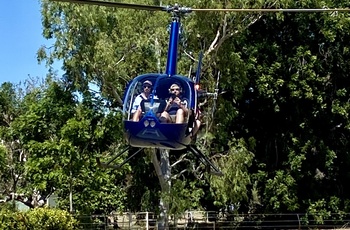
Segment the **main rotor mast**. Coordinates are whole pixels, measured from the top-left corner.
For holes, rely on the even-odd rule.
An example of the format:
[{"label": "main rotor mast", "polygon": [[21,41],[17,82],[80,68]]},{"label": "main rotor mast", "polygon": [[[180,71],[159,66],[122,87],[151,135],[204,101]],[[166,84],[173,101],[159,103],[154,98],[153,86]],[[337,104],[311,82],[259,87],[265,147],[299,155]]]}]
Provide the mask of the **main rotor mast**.
[{"label": "main rotor mast", "polygon": [[166,6],[167,12],[172,13],[172,20],[170,29],[170,33],[168,49],[167,62],[166,69],[165,73],[169,76],[171,76],[177,74],[177,67],[178,49],[180,30],[180,18],[181,14],[190,13],[192,9],[184,7],[180,7],[178,6],[180,5],[176,4],[173,6]]}]

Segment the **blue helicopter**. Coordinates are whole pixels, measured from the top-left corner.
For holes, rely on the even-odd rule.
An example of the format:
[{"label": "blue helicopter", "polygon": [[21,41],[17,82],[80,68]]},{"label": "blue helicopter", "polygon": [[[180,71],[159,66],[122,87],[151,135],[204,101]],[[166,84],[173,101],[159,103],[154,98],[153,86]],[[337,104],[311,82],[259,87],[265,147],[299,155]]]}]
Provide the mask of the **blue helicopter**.
[{"label": "blue helicopter", "polygon": [[[195,134],[196,116],[198,108],[197,103],[202,57],[200,53],[197,70],[193,78],[177,74],[177,68],[178,50],[180,30],[180,19],[181,15],[191,12],[191,9],[174,5],[175,6],[157,7],[152,6],[152,9],[156,9],[172,13],[167,61],[165,72],[164,74],[154,73],[145,74],[138,76],[131,81],[125,91],[123,102],[124,125],[125,137],[129,146],[118,154],[113,160],[120,156],[132,147],[138,147],[139,149],[122,163],[118,167],[122,166],[144,148],[152,148],[176,150],[181,150],[186,149],[190,151],[202,161],[207,167],[211,167],[215,172],[220,173],[220,171],[196,146],[191,144],[193,138]],[[186,104],[185,105],[187,113],[184,120],[181,123],[177,122],[163,122],[161,119],[161,114],[165,109],[168,98],[173,96],[169,90],[174,83],[181,89],[181,97],[185,98]],[[140,117],[136,122],[133,118],[135,113],[134,108],[135,98],[143,92],[143,82],[148,82],[152,87],[152,91],[150,97],[141,101],[140,105],[141,111]],[[211,93],[201,92],[201,95],[209,95]],[[139,4],[136,8],[140,9]],[[133,7],[132,3],[129,7]],[[148,8],[148,6],[142,6]]]},{"label": "blue helicopter", "polygon": [[[196,9],[180,6],[176,4],[172,6],[154,6],[113,2],[94,0],[53,0],[55,1],[94,5],[153,11],[163,11],[172,14],[166,69],[164,74],[154,73],[149,73],[138,76],[131,81],[125,91],[123,102],[124,126],[125,136],[128,146],[118,154],[106,163],[101,163],[98,158],[99,165],[115,168],[119,168],[126,163],[139,152],[145,148],[151,148],[177,150],[187,149],[191,152],[208,167],[214,170],[215,173],[221,174],[220,170],[211,162],[209,158],[202,153],[195,145],[191,144],[194,127],[196,124],[195,117],[198,111],[197,101],[199,94],[204,95],[213,95],[215,99],[218,93],[198,92],[198,86],[200,77],[202,54],[199,58],[197,70],[193,79],[189,78],[185,76],[177,74],[177,68],[179,37],[181,28],[180,23],[181,16],[196,11],[212,11],[235,12],[253,12],[257,13],[286,12],[292,13],[303,12],[349,12],[349,8],[341,9],[247,9]],[[169,93],[169,87],[174,84],[181,88],[182,98],[186,98],[186,111],[188,111],[184,120],[180,123],[162,123],[160,114],[165,110],[167,101],[171,96]],[[141,101],[140,105],[141,111],[140,117],[136,122],[133,118],[135,112],[133,109],[136,97],[142,92],[143,83],[147,81],[152,87],[152,92],[150,97]],[[120,165],[114,166],[109,165],[132,147],[138,147],[139,149],[125,160]]]}]

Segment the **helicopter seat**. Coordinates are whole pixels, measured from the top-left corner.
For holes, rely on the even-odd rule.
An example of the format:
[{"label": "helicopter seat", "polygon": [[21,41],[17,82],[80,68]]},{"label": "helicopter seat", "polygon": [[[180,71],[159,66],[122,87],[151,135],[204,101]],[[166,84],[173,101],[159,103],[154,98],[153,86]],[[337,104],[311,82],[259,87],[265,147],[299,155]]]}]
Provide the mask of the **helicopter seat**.
[{"label": "helicopter seat", "polygon": [[159,117],[160,113],[161,113],[164,111],[166,104],[167,103],[163,100],[159,99],[153,99],[153,107],[151,100],[142,100],[140,105],[141,107],[142,113],[141,117],[142,117],[146,114],[151,112],[153,114],[158,117]]}]

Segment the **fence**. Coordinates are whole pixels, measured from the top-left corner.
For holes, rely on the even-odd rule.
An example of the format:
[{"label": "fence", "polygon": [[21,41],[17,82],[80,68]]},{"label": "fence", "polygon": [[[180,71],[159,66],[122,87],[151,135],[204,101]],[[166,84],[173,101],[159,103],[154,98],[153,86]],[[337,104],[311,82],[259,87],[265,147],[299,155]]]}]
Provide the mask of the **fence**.
[{"label": "fence", "polygon": [[[326,219],[319,214],[312,215],[303,213],[283,214],[235,214],[215,212],[194,211],[190,211],[178,216],[171,216],[169,219],[169,229],[177,229],[181,230],[190,229],[340,229],[344,229],[349,225],[350,230],[350,213],[344,214],[328,214]],[[80,220],[80,227],[83,229],[114,229],[137,230],[135,229],[146,230],[157,229],[157,217],[154,213],[148,212],[141,212],[137,213],[127,213],[108,215],[80,216],[75,217]]]}]

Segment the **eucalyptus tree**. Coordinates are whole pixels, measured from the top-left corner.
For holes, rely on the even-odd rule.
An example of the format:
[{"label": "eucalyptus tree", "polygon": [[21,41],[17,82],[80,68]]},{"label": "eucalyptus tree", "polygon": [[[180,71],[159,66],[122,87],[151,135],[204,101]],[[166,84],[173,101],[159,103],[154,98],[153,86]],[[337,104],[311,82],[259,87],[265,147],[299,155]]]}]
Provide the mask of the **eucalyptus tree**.
[{"label": "eucalyptus tree", "polygon": [[[63,68],[69,75],[73,85],[82,91],[88,87],[88,82],[95,82],[105,96],[120,105],[122,104],[121,99],[125,85],[134,77],[141,73],[152,72],[157,72],[157,61],[156,52],[163,52],[166,48],[166,33],[167,20],[160,20],[167,15],[150,12],[93,6],[79,5],[67,3],[58,3],[44,0],[42,3],[42,12],[44,29],[43,34],[45,38],[55,38],[56,42],[52,48],[42,47],[38,53],[39,60],[44,60],[50,65],[55,59],[59,59],[63,60]],[[161,61],[164,63],[164,56]]]}]

